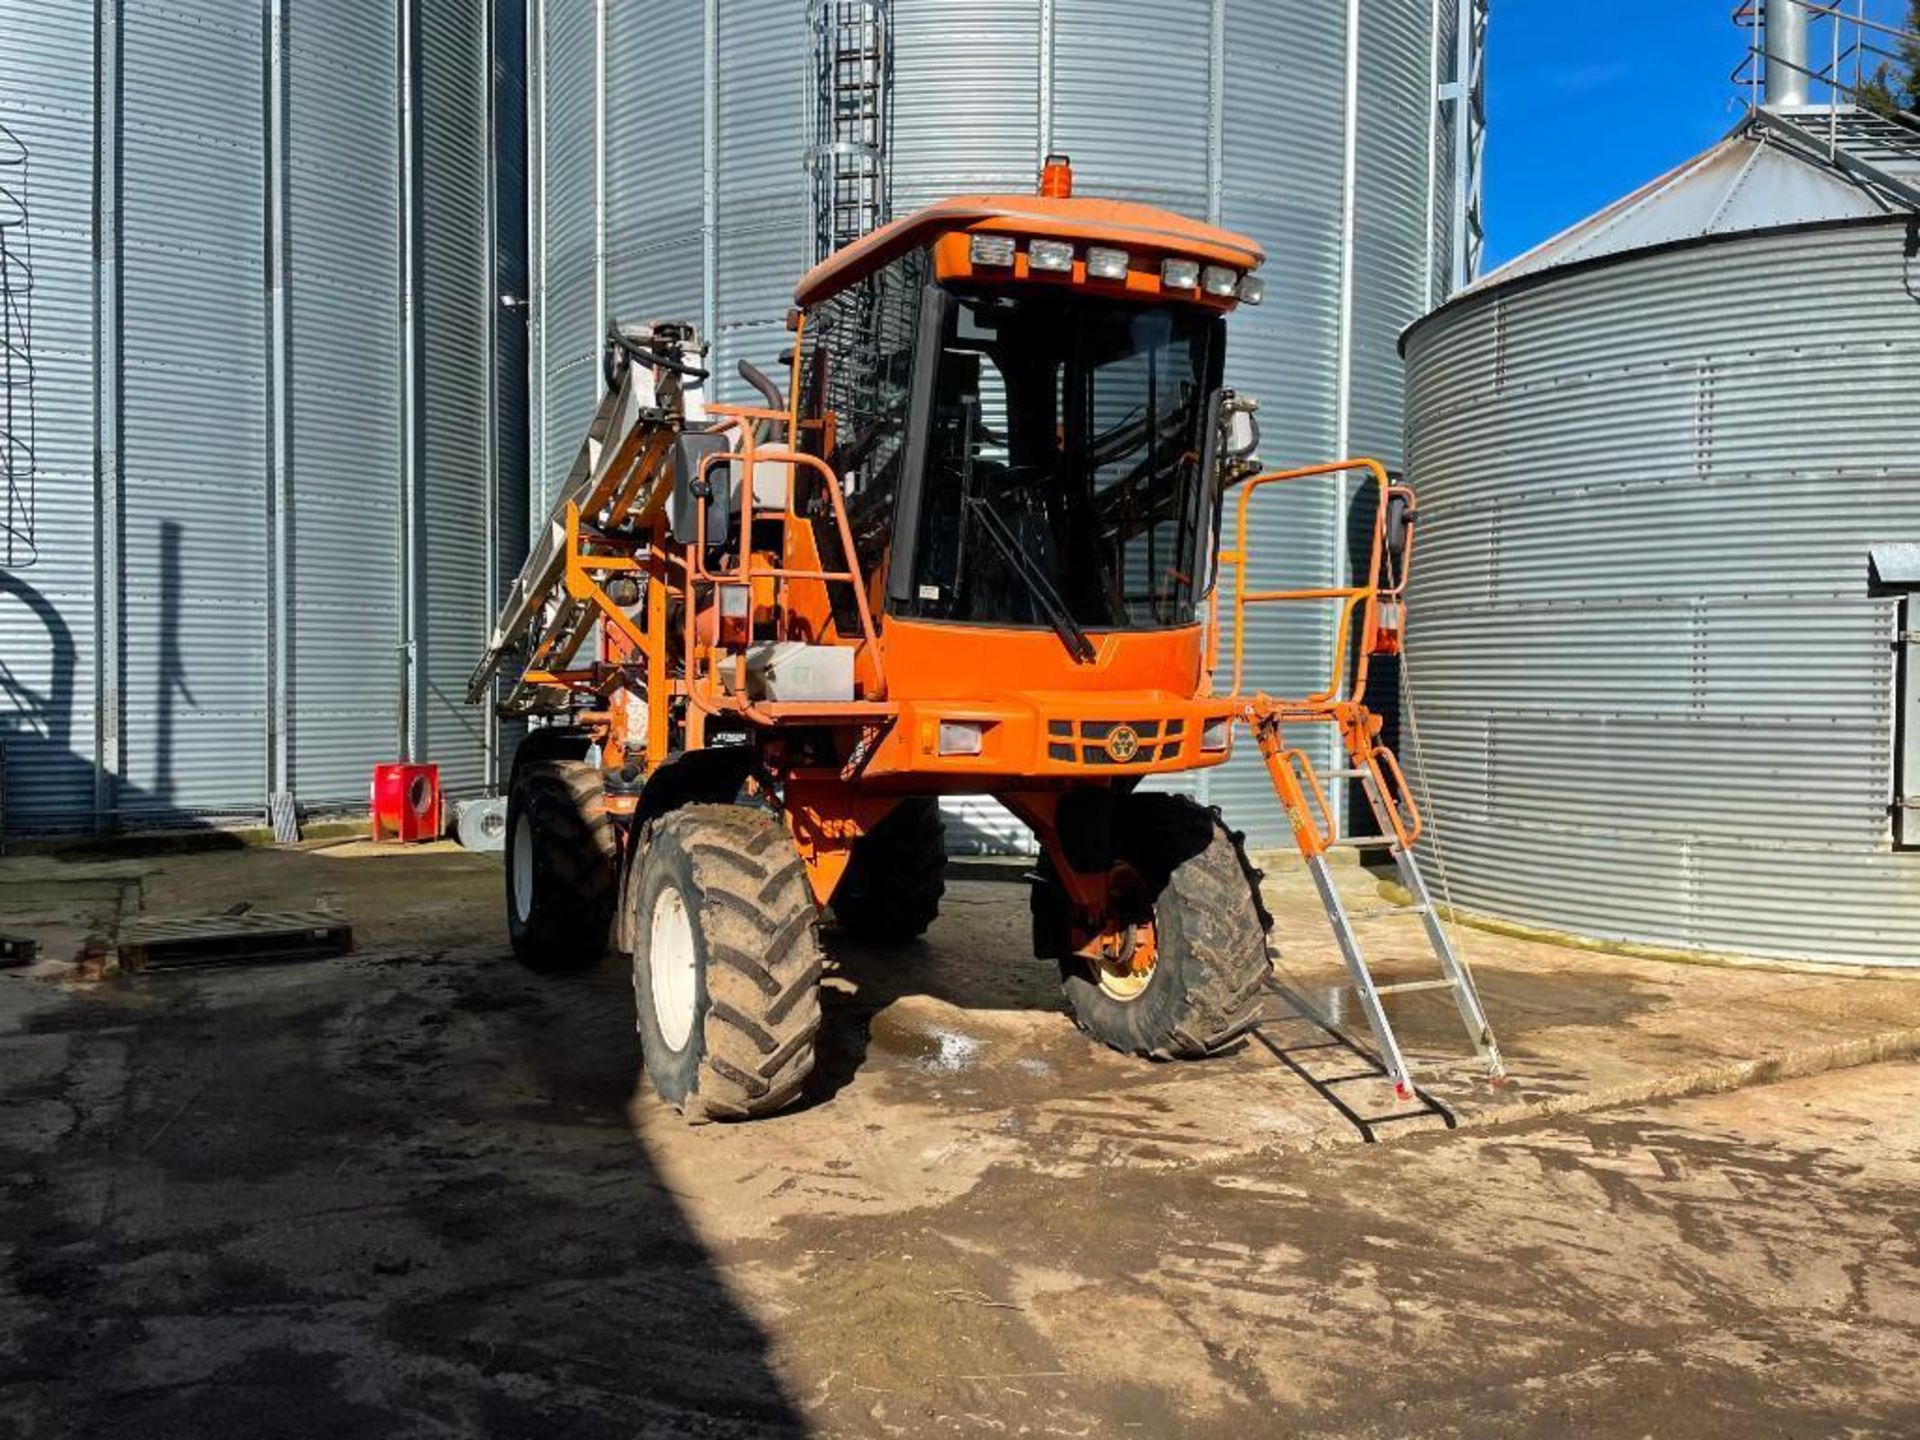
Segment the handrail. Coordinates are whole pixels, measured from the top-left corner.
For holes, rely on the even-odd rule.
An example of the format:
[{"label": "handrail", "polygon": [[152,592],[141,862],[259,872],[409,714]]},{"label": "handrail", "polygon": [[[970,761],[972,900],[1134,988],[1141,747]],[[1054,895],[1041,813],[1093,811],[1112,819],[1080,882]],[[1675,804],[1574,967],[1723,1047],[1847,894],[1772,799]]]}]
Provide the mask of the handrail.
[{"label": "handrail", "polygon": [[[751,425],[741,427],[741,449],[702,456],[697,472],[695,545],[685,572],[687,654],[696,654],[694,585],[733,586],[746,588],[750,598],[755,581],[772,580],[778,592],[786,582],[797,580],[849,585],[853,592],[863,642],[874,666],[875,692],[869,700],[885,700],[888,690],[883,657],[837,474],[823,459],[785,445],[761,447],[755,441]],[[767,565],[752,548],[755,476],[761,462],[812,469],[820,476],[830,503],[847,568],[841,570]],[[708,474],[715,465],[737,463],[742,467],[738,570],[726,572],[711,571],[706,562],[708,509],[713,494]],[[799,488],[790,476],[780,517],[784,526],[807,521],[796,509]],[[771,410],[762,417],[748,407],[725,407],[725,412],[745,418],[783,418]]]},{"label": "handrail", "polygon": [[[1383,557],[1387,507],[1395,486],[1383,465],[1372,459],[1352,459],[1289,470],[1266,472],[1241,483],[1237,500],[1234,548],[1219,552],[1219,565],[1234,568],[1232,662],[1229,696],[1241,697],[1244,683],[1246,612],[1249,605],[1336,600],[1342,602],[1334,636],[1332,663],[1327,688],[1302,701],[1303,708],[1326,709],[1347,700],[1349,679],[1353,695],[1365,695],[1369,648],[1364,642],[1349,678],[1347,656],[1355,612],[1361,615],[1363,637],[1373,632],[1380,593],[1377,582]],[[1371,475],[1379,491],[1366,584],[1252,591],[1248,590],[1250,509],[1255,492],[1268,486],[1355,472],[1364,471]],[[1211,652],[1217,667],[1219,625],[1216,611]]]}]

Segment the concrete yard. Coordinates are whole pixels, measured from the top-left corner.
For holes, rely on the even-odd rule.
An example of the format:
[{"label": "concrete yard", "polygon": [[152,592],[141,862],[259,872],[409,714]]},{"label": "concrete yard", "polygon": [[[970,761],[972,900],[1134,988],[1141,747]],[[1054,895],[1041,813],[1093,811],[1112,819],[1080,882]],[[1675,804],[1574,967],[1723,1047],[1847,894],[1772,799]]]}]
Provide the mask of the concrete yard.
[{"label": "concrete yard", "polygon": [[[1362,1062],[1274,995],[1274,1020],[1240,1052],[1203,1065],[1149,1066],[1094,1049],[1065,1019],[1050,966],[1030,958],[1018,865],[963,866],[930,940],[899,952],[854,950],[831,933],[826,1040],[807,1105],[756,1125],[689,1127],[635,1090],[636,1047],[622,962],[577,977],[532,976],[506,953],[497,857],[349,842],[276,850],[12,857],[0,862],[0,928],[40,939],[43,961],[0,980],[0,1435],[1211,1435],[1908,1435],[1920,1431],[1920,1064],[1920,982],[1668,964],[1468,932],[1467,944],[1514,1077],[1498,1090],[1476,1077],[1445,998],[1411,996],[1396,1015],[1435,1103],[1399,1109]],[[351,958],[98,978],[82,960],[133,915],[216,914],[243,900],[261,909],[331,908],[356,925]],[[1280,984],[1341,1022],[1331,941],[1296,869],[1274,865]],[[1380,921],[1382,978],[1411,976],[1408,921]],[[1370,898],[1371,877],[1348,868],[1342,883]]]}]

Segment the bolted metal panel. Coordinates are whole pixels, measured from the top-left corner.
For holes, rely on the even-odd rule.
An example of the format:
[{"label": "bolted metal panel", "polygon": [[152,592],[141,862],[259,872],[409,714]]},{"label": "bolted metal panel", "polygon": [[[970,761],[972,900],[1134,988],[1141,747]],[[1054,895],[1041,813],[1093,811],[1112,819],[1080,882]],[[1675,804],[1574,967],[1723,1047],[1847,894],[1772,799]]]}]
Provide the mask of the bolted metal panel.
[{"label": "bolted metal panel", "polygon": [[290,353],[286,389],[289,422],[291,633],[289,637],[291,789],[305,807],[364,804],[370,762],[395,753],[397,650],[399,644],[402,444],[400,203],[399,16],[391,0],[353,0],[320,11],[294,4],[287,13],[287,274]]},{"label": "bolted metal panel", "polygon": [[94,550],[93,301],[94,8],[90,0],[0,0],[0,118],[27,150],[25,208],[34,271],[31,302],[38,562],[28,570],[0,570],[0,744],[6,751],[4,784],[7,830],[79,828],[89,824],[93,807],[96,643],[92,611]]},{"label": "bolted metal panel", "polygon": [[[1341,354],[1345,135],[1346,6],[1333,4],[1289,6],[1283,19],[1259,0],[1229,0],[1223,37],[1227,56],[1222,103],[1221,223],[1256,238],[1268,251],[1266,299],[1260,307],[1239,310],[1229,322],[1228,384],[1260,397],[1263,462],[1272,467],[1314,463],[1336,455],[1344,375]],[[1248,582],[1255,590],[1331,583],[1339,502],[1337,485],[1316,481],[1264,490],[1256,497],[1254,559]],[[1287,606],[1249,612],[1246,671],[1254,684],[1273,693],[1318,689],[1329,653],[1327,616],[1317,607]],[[1257,749],[1243,733],[1228,764],[1205,777],[1205,794],[1259,845],[1287,844],[1291,833]],[[1331,737],[1306,730],[1296,736],[1323,770],[1330,764]],[[1274,85],[1271,77],[1283,74],[1312,75],[1313,85]],[[1225,541],[1233,541],[1230,504]]]},{"label": "bolted metal panel", "polygon": [[1016,191],[1033,186],[1040,146],[1038,101],[1041,7],[1032,0],[978,0],[962,5],[940,6],[896,0],[893,15],[894,111],[889,157],[895,217],[955,193]]},{"label": "bolted metal panel", "polygon": [[1122,195],[1203,218],[1208,212],[1210,81],[1213,44],[1211,0],[1055,0],[1051,79],[1051,129],[1046,148],[1072,156],[1078,189],[1085,193]]},{"label": "bolted metal panel", "polygon": [[1411,608],[1410,677],[1425,752],[1407,756],[1431,795],[1453,895],[1464,908],[1609,940],[1790,959],[1920,964],[1920,854],[1893,849],[1895,649],[1899,597],[1869,590],[1868,549],[1920,532],[1920,306],[1915,305],[1905,220],[1743,235],[1485,286],[1418,325],[1408,336],[1410,451],[1424,519]]},{"label": "bolted metal panel", "polygon": [[191,9],[127,0],[122,28],[122,359],[124,534],[122,662],[127,770],[116,809],[131,820],[258,813],[266,796],[267,654],[267,325],[264,266],[263,38],[258,0],[209,0]]},{"label": "bolted metal panel", "polygon": [[722,4],[718,14],[716,173],[718,210],[715,240],[713,394],[722,399],[746,399],[752,394],[734,372],[737,359],[746,358],[775,376],[786,373],[772,362],[790,343],[783,322],[795,281],[809,263],[813,224],[807,166],[811,37],[808,4],[761,0],[751,5]]},{"label": "bolted metal panel", "polygon": [[535,468],[541,488],[531,508],[536,521],[544,518],[596,406],[600,387],[597,242],[597,48],[596,7],[585,0],[540,0],[536,58],[540,107],[536,127],[536,197],[540,250],[535,263],[535,361],[539,400],[536,429],[541,449]]},{"label": "bolted metal panel", "polygon": [[701,99],[696,81],[702,62],[702,28],[698,23],[664,26],[642,7],[616,5],[609,10],[606,37],[606,228],[608,317],[624,320],[687,319],[698,323],[704,303],[702,253],[699,241],[704,144]]},{"label": "bolted metal panel", "polygon": [[419,343],[421,373],[423,627],[417,671],[423,687],[423,759],[438,764],[444,793],[456,797],[483,794],[488,788],[486,713],[465,703],[465,684],[496,612],[489,590],[490,377],[486,363],[492,295],[488,202],[490,57],[486,0],[434,0],[419,11],[420,200]]}]

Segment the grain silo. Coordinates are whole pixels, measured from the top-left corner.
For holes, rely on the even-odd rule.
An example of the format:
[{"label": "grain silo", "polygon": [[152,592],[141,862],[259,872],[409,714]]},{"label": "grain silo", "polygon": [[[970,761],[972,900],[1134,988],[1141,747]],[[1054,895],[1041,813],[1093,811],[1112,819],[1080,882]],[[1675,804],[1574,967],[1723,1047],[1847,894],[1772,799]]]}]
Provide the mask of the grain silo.
[{"label": "grain silo", "polygon": [[498,741],[492,722],[457,702],[490,613],[491,554],[524,549],[524,472],[496,468],[490,357],[497,310],[490,223],[493,48],[486,0],[356,0],[313,6],[286,0],[0,0],[0,117],[25,153],[25,216],[8,243],[31,245],[31,397],[14,408],[32,418],[37,564],[0,567],[0,722],[10,832],[261,819],[275,793],[308,810],[365,806],[370,763],[407,752],[439,762],[453,792],[486,789]]},{"label": "grain silo", "polygon": [[1472,287],[1408,333],[1410,467],[1422,495],[1423,531],[1413,582],[1410,685],[1448,873],[1461,908],[1604,941],[1784,959],[1920,965],[1920,599],[1920,179],[1920,132],[1843,105],[1806,105],[1804,77],[1791,61],[1774,79],[1776,96],[1710,151]]},{"label": "grain silo", "polygon": [[[1228,382],[1259,396],[1270,463],[1364,452],[1397,461],[1403,429],[1398,331],[1470,273],[1478,245],[1479,71],[1485,0],[707,0],[659,9],[575,0],[535,0],[530,41],[534,510],[543,515],[597,401],[600,338],[607,318],[685,317],[703,322],[723,391],[738,395],[733,364],[744,357],[772,370],[795,280],[825,249],[942,195],[1029,191],[1047,152],[1071,155],[1080,193],[1134,198],[1217,222],[1253,237],[1269,251],[1267,303],[1233,322]],[[1323,584],[1345,563],[1342,496],[1332,488],[1269,506],[1260,545],[1266,581]],[[1276,690],[1319,673],[1331,619],[1271,616],[1254,637],[1252,673]],[[1264,841],[1284,839],[1285,824],[1259,759],[1248,752],[1212,779],[1212,797]]]}]

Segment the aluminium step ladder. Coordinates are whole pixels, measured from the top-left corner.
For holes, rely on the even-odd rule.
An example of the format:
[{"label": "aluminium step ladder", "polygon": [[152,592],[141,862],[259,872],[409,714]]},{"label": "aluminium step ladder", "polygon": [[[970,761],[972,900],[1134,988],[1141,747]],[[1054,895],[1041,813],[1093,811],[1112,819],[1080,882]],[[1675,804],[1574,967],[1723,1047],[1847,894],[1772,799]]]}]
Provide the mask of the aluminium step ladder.
[{"label": "aluminium step ladder", "polygon": [[[1397,1099],[1416,1099],[1418,1090],[1383,1002],[1387,996],[1448,990],[1488,1078],[1498,1083],[1505,1079],[1504,1063],[1471,974],[1455,947],[1428,890],[1415,849],[1423,823],[1393,752],[1376,741],[1379,720],[1362,705],[1333,706],[1335,713],[1291,714],[1275,710],[1250,717],[1277,791],[1288,812],[1296,840],[1333,931],[1353,990],[1367,1019]],[[1351,767],[1331,773],[1330,779],[1360,781],[1379,829],[1380,836],[1346,842],[1339,840],[1325,793],[1305,751],[1285,746],[1281,719],[1335,720],[1346,745]],[[1356,930],[1356,924],[1397,915],[1418,915],[1440,977],[1385,984],[1376,982]],[[1328,850],[1341,846],[1387,849],[1411,903],[1350,912],[1337,888],[1328,862]]]}]

